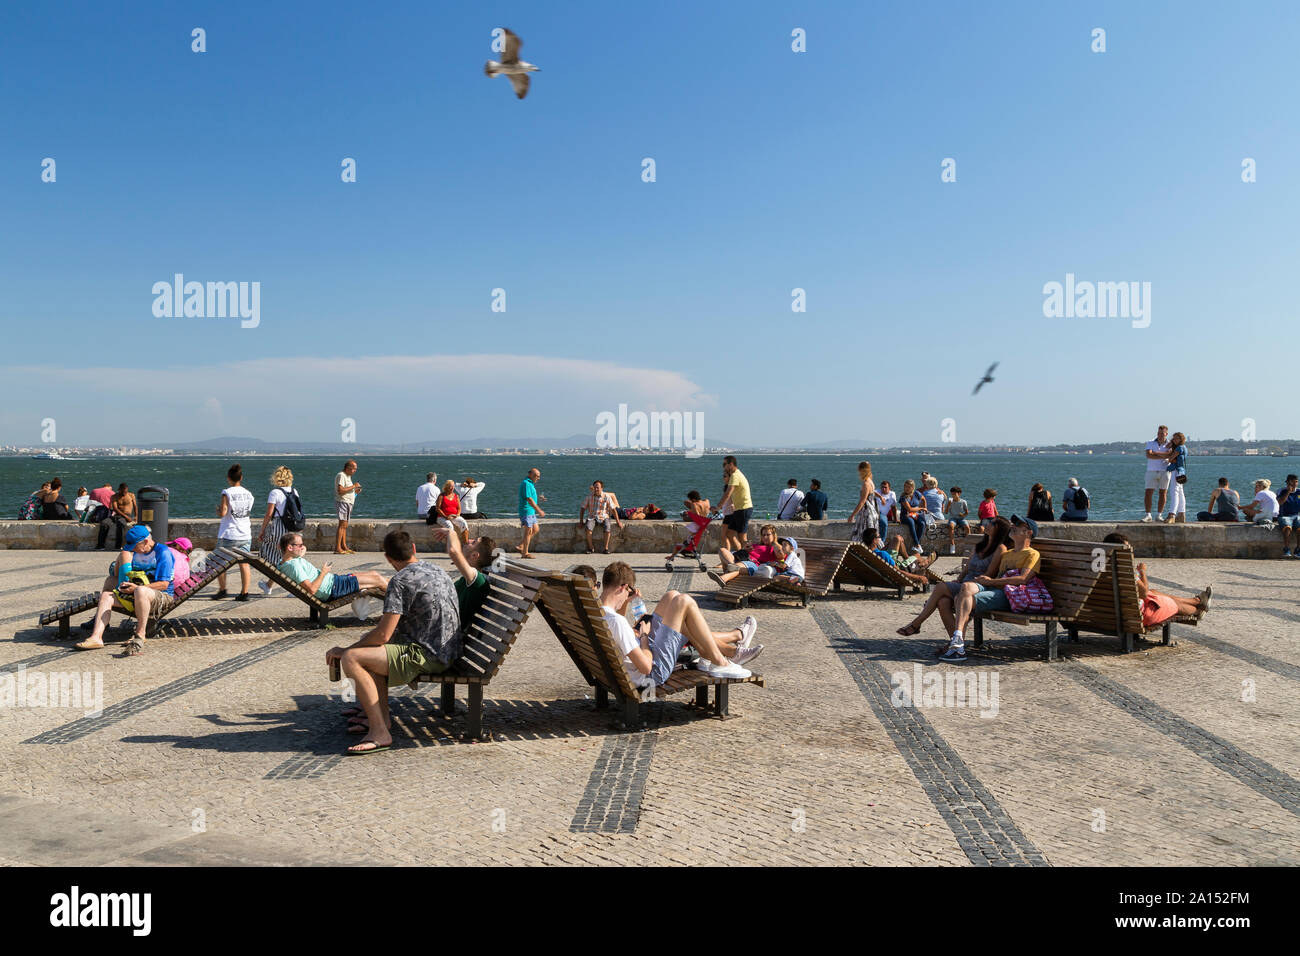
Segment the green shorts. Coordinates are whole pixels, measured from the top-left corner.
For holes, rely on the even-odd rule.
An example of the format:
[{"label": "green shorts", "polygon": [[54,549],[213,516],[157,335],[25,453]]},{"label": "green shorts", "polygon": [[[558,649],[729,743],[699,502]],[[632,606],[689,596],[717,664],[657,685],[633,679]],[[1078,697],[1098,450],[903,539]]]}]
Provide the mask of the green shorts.
[{"label": "green shorts", "polygon": [[388,672],[388,681],[390,686],[412,683],[418,676],[426,674],[438,674],[447,670],[448,666],[429,654],[421,645],[413,643],[389,643],[385,645]]}]

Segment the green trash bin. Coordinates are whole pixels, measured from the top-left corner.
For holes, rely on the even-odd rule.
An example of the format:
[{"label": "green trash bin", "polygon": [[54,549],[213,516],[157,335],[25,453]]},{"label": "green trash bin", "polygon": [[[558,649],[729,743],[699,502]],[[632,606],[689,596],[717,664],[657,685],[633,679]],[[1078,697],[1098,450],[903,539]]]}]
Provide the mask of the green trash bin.
[{"label": "green trash bin", "polygon": [[154,542],[165,543],[168,539],[168,513],[169,491],[166,487],[147,486],[137,490],[138,523],[149,525]]}]

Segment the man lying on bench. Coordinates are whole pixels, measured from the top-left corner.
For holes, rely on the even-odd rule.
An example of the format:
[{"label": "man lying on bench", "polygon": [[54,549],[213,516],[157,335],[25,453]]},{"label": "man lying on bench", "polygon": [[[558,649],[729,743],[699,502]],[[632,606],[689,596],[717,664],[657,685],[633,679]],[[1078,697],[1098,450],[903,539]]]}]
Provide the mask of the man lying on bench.
[{"label": "man lying on bench", "polygon": [[[103,635],[110,621],[112,608],[116,607],[133,612],[136,618],[136,633],[125,645],[123,656],[135,656],[142,652],[151,610],[164,614],[173,601],[174,560],[171,551],[165,544],[153,540],[149,526],[137,523],[125,532],[123,549],[104,582],[95,615],[91,637],[73,646],[80,651],[104,648]],[[136,582],[129,579],[127,574],[136,575]]]},{"label": "man lying on bench", "polygon": [[325,601],[348,596],[368,587],[386,591],[388,580],[382,574],[372,571],[359,571],[355,573],[332,573],[332,564],[328,562],[319,570],[305,557],[307,550],[301,534],[297,532],[288,532],[281,538],[280,545],[284,560],[278,567],[281,572],[301,585],[320,600]]},{"label": "man lying on bench", "polygon": [[651,613],[644,615],[637,621],[635,630],[624,616],[634,595],[638,596],[634,571],[626,562],[616,561],[605,567],[600,597],[606,623],[617,645],[624,654],[624,666],[634,687],[659,686],[668,680],[676,666],[679,653],[688,641],[702,655],[695,668],[715,678],[746,679],[752,674],[741,665],[757,657],[763,647],[752,643],[757,627],[757,619],[748,616],[741,627],[723,632],[711,631],[692,596],[669,590]]}]

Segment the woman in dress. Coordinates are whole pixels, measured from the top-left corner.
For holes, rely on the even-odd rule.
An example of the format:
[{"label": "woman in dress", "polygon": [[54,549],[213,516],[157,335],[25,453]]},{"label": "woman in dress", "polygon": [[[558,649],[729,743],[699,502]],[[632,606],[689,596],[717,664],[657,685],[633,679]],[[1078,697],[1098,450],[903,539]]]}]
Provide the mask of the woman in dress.
[{"label": "woman in dress", "polygon": [[949,574],[957,574],[957,580],[933,586],[924,608],[911,622],[896,631],[904,637],[918,634],[924,621],[937,610],[944,625],[945,634],[950,634],[955,626],[954,600],[963,583],[985,574],[995,557],[1007,549],[1011,524],[1010,519],[1000,516],[992,519],[990,525],[984,529],[984,536],[970,556],[958,570]]},{"label": "woman in dress", "polygon": [[[273,473],[271,479],[272,489],[268,496],[266,509],[259,534],[260,556],[269,563],[277,567],[283,562],[283,556],[280,543],[286,532],[282,520],[284,509],[288,494],[293,491],[293,475],[290,469],[281,465]],[[263,581],[258,584],[264,594],[270,594],[274,586],[270,581]]]},{"label": "woman in dress", "polygon": [[880,520],[875,497],[876,488],[872,476],[872,470],[869,462],[863,461],[858,464],[858,474],[861,483],[859,501],[847,520],[853,525],[853,539],[870,547],[879,533]]}]

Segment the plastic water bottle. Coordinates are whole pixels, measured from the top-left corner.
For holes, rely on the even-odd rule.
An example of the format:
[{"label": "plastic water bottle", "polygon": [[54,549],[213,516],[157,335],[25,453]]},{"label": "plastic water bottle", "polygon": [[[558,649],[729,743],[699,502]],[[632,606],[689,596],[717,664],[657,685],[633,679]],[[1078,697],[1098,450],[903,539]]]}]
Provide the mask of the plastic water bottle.
[{"label": "plastic water bottle", "polygon": [[633,622],[639,621],[646,613],[646,605],[642,598],[639,594],[634,594],[630,606],[630,614]]}]

